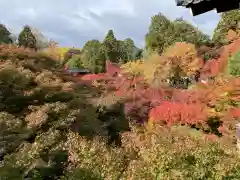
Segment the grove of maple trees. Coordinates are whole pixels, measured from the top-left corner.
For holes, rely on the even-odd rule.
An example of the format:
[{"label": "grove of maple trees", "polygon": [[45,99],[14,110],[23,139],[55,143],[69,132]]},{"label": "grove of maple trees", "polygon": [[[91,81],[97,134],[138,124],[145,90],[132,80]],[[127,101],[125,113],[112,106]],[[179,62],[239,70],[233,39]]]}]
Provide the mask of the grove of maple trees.
[{"label": "grove of maple trees", "polygon": [[[240,98],[240,77],[236,76],[232,76],[227,72],[228,61],[232,56],[238,52],[238,48],[240,44],[240,39],[236,39],[230,44],[223,47],[220,54],[217,58],[205,61],[197,55],[197,50],[192,44],[186,43],[176,43],[168,48],[162,55],[153,55],[147,60],[139,60],[125,64],[118,69],[110,63],[105,74],[93,75],[91,80],[99,80],[100,84],[104,82],[104,87],[109,90],[114,90],[115,96],[125,97],[125,113],[138,122],[147,122],[152,124],[159,123],[163,125],[187,125],[204,131],[216,134],[227,133],[234,128],[237,118],[240,118],[240,110],[239,106]],[[184,89],[171,86],[165,80],[171,78],[179,78],[185,76],[193,76],[197,71],[200,72],[200,80],[192,83],[193,88]],[[159,86],[154,86],[154,80],[159,82]],[[121,75],[114,76],[112,71]],[[201,79],[208,79],[204,84]]]}]

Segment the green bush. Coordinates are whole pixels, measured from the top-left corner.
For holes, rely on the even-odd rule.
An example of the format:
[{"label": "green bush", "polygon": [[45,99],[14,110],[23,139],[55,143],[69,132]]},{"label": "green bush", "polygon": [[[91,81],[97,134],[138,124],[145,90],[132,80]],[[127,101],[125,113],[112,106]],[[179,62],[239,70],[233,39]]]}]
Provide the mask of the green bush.
[{"label": "green bush", "polygon": [[228,62],[228,70],[229,74],[233,76],[238,76],[236,77],[240,76],[240,51],[238,52],[231,57]]}]

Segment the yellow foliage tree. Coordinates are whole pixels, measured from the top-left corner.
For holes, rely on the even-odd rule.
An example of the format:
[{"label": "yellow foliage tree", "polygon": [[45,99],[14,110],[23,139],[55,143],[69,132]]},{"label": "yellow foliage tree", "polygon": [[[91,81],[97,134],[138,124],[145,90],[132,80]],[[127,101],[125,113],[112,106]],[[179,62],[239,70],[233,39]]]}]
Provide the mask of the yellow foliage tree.
[{"label": "yellow foliage tree", "polygon": [[142,73],[144,62],[142,60],[138,60],[136,61],[131,61],[127,63],[122,65],[121,67],[124,73],[136,75],[141,75]]},{"label": "yellow foliage tree", "polygon": [[163,55],[161,56],[157,54],[153,54],[145,59],[127,63],[122,66],[123,70],[131,74],[139,75],[143,75],[148,83],[154,85],[161,86],[165,84],[170,78],[174,78],[178,80],[182,77],[191,75],[201,68],[202,64],[201,60],[197,55],[197,50],[193,44],[186,43],[177,43],[167,49]]},{"label": "yellow foliage tree", "polygon": [[160,85],[165,82],[165,81],[171,74],[171,65],[168,60],[164,57],[157,54],[154,54],[144,61],[145,62],[143,66],[143,74],[148,83],[150,84],[154,83],[154,84],[158,83]]},{"label": "yellow foliage tree", "polygon": [[157,81],[160,82],[168,77],[170,72],[170,65],[166,59],[156,53],[157,54],[153,54],[147,58],[142,60],[138,60],[133,62],[129,62],[125,64],[122,66],[123,72],[134,75],[140,75],[144,76],[145,80],[150,84]]},{"label": "yellow foliage tree", "polygon": [[181,72],[183,73],[182,75],[188,76],[193,74],[202,67],[202,62],[200,58],[198,58],[197,51],[195,47],[195,45],[188,43],[183,42],[179,42],[177,43],[176,43],[165,51],[164,56],[165,57],[169,60],[167,61],[171,61],[172,67],[173,68],[174,68],[178,67]]}]

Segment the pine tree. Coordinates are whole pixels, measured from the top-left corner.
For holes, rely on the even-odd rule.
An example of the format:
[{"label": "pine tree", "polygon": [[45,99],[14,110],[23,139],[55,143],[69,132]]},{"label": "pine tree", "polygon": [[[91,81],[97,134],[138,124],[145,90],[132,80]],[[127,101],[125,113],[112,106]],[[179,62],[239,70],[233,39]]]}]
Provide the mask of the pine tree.
[{"label": "pine tree", "polygon": [[151,20],[151,25],[150,25],[148,34],[146,36],[146,48],[147,52],[151,54],[151,52],[155,51],[159,53],[160,54],[163,52],[165,44],[171,44],[173,38],[172,36],[173,32],[173,28],[170,20],[166,18],[163,14],[159,13],[159,14],[153,16]]},{"label": "pine tree", "polygon": [[13,42],[13,40],[11,38],[11,34],[7,28],[2,24],[0,24],[0,44],[12,44]]},{"label": "pine tree", "polygon": [[95,67],[95,73],[102,73],[106,71],[106,60],[104,48],[105,47],[101,46],[95,58],[94,57],[95,65],[96,69]]},{"label": "pine tree", "polygon": [[160,13],[152,17],[151,25],[150,25],[148,34],[146,36],[146,50],[148,54],[150,54],[154,51],[159,53],[160,55],[167,48],[172,45],[176,42],[183,42],[183,41],[194,44],[198,46],[201,45],[205,45],[210,43],[210,41],[209,37],[190,24],[185,21],[181,18],[176,19],[175,21],[171,21],[165,17],[165,16]]},{"label": "pine tree", "polygon": [[134,51],[135,47],[134,42],[131,38],[128,38],[124,40],[124,42],[126,49],[127,57],[127,61],[130,61],[134,59]]},{"label": "pine tree", "polygon": [[27,48],[35,49],[36,51],[36,39],[31,31],[30,27],[28,26],[24,26],[24,28],[19,35],[18,39],[19,45],[24,47]]},{"label": "pine tree", "polygon": [[92,72],[94,72],[96,68],[95,59],[96,56],[101,46],[101,42],[98,40],[89,40],[91,41],[87,41],[82,49],[82,56],[81,54],[82,63],[83,63],[85,68],[87,68]]},{"label": "pine tree", "polygon": [[122,41],[119,41],[119,56],[120,54],[119,62],[122,64],[129,62],[129,61],[136,60],[138,52],[139,49],[135,46],[134,41],[130,38],[128,38]]},{"label": "pine tree", "polygon": [[114,35],[113,30],[109,30],[103,42],[105,53],[106,59],[107,59],[113,62],[117,63],[119,60],[119,49],[118,42]]},{"label": "pine tree", "polygon": [[96,73],[100,73],[105,72],[105,67],[106,59],[105,52],[105,48],[101,42],[97,40],[91,40],[87,42],[86,43],[82,50],[81,60],[85,68],[87,68],[92,72]]}]

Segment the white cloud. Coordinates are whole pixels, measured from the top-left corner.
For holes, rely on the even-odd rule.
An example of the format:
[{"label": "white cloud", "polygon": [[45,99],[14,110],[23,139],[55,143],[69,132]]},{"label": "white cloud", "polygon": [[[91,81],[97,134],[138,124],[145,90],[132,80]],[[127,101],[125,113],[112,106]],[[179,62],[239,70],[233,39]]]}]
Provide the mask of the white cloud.
[{"label": "white cloud", "polygon": [[69,1],[63,0],[53,0],[49,1],[45,0],[37,1],[39,0],[13,0],[9,1],[5,0],[0,0],[1,11],[0,12],[1,22],[8,26],[14,32],[19,32],[25,24],[38,28],[46,35],[56,39],[61,45],[68,46],[82,46],[87,40],[94,39],[103,39],[108,30],[112,28],[115,32],[117,37],[122,39],[129,37],[133,38],[139,45],[143,44],[145,34],[147,33],[151,18],[155,14],[161,12],[172,20],[179,17],[182,17],[200,28],[204,33],[212,34],[212,33],[220,17],[214,12],[207,13],[196,17],[191,16],[188,9],[177,7],[174,0],[169,0],[165,1],[155,0],[148,1],[144,0],[103,0],[99,1],[93,0],[73,0]]},{"label": "white cloud", "polygon": [[114,0],[104,0],[102,1],[98,1],[100,2],[99,4],[95,4],[90,7],[89,6],[89,10],[98,15],[99,16],[100,16],[106,13],[116,14],[123,15],[133,16],[137,15],[134,8],[134,3],[130,0],[112,1]]},{"label": "white cloud", "polygon": [[32,20],[38,20],[36,19],[37,15],[37,14],[34,8],[19,8],[16,13],[17,14],[20,16],[28,18]]}]

